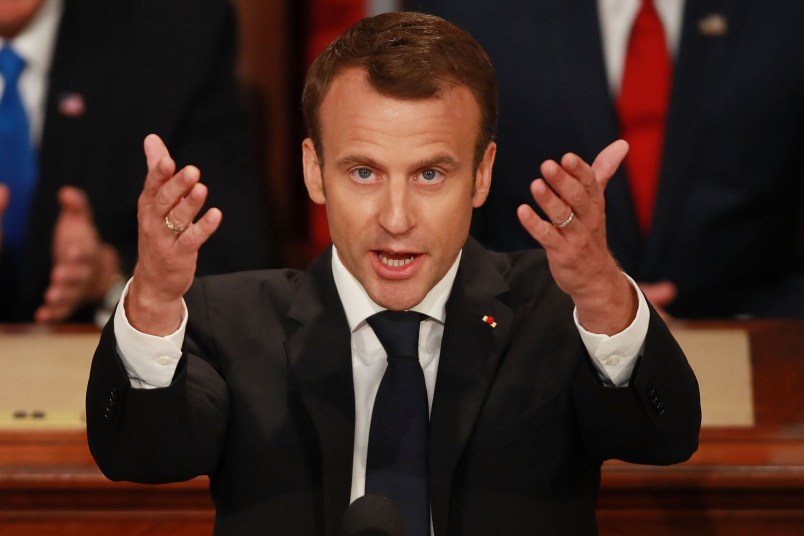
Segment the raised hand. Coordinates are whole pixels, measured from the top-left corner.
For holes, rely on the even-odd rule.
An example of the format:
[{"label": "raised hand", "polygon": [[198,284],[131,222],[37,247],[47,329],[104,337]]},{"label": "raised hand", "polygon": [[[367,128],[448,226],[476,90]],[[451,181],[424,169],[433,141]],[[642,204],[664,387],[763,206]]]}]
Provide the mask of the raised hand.
[{"label": "raised hand", "polygon": [[541,167],[543,179],[536,179],[531,185],[531,192],[535,200],[553,222],[544,221],[526,204],[516,210],[521,224],[545,249],[551,271],[558,285],[571,296],[577,308],[580,322],[590,332],[613,335],[628,326],[636,314],[637,304],[636,294],[608,249],[606,238],[604,188],[628,152],[628,144],[619,139],[601,151],[591,166],[575,154],[569,153],[563,156],[560,163],[550,160],[544,162]]},{"label": "raised hand", "polygon": [[197,222],[193,222],[207,198],[207,188],[200,182],[200,171],[195,166],[188,166],[176,173],[176,166],[162,140],[153,134],[145,138],[144,146],[148,170],[143,190],[138,201],[138,259],[125,304],[126,315],[132,326],[142,332],[154,335],[169,335],[179,326],[183,310],[181,298],[191,286],[195,272],[199,248],[218,228],[223,214],[216,208],[210,208]]},{"label": "raised hand", "polygon": [[119,261],[116,251],[110,245],[102,243],[93,221],[90,205],[85,193],[78,188],[67,186],[61,188],[58,193],[60,211],[54,230],[52,247],[53,267],[51,271],[50,284],[43,297],[44,301],[35,313],[35,321],[40,322],[55,322],[65,320],[82,304],[102,299],[112,281],[113,276],[119,271]]}]

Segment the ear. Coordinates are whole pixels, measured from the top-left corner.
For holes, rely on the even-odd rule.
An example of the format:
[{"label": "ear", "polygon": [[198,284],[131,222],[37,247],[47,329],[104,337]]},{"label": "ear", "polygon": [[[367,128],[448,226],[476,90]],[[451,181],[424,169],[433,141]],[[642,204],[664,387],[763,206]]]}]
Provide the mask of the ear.
[{"label": "ear", "polygon": [[482,206],[488,195],[491,183],[492,175],[492,169],[496,154],[496,142],[490,142],[486,148],[485,152],[476,172],[474,190],[472,198],[473,207],[476,208]]},{"label": "ear", "polygon": [[310,198],[314,203],[323,205],[326,201],[323,183],[321,168],[314,144],[311,138],[306,138],[302,144],[302,157],[303,173],[306,187]]}]

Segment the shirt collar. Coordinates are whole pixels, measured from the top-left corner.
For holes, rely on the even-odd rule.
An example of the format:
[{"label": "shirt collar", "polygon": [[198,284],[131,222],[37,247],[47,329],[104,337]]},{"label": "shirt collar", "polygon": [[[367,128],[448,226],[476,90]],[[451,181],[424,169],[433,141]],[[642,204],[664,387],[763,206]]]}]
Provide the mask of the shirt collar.
[{"label": "shirt collar", "polygon": [[59,23],[63,10],[63,0],[46,0],[31,20],[19,34],[7,43],[4,39],[0,38],[0,47],[10,44],[14,49],[26,62],[26,70],[35,71],[44,75],[48,73],[52,59]]},{"label": "shirt collar", "polygon": [[[337,290],[345,311],[350,330],[354,332],[369,316],[386,309],[373,301],[360,283],[348,270],[343,264],[339,257],[336,247],[332,245],[332,270]],[[428,292],[423,300],[410,310],[425,314],[430,318],[443,324],[446,317],[446,304],[453,286],[462,254],[460,250],[453,264],[441,280]]]}]

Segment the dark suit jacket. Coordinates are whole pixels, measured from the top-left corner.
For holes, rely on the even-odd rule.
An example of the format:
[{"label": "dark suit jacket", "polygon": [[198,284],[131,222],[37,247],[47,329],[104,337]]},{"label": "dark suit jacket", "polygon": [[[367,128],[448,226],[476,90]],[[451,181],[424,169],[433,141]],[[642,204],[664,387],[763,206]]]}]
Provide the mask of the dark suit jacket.
[{"label": "dark suit jacket", "polygon": [[[430,483],[433,521],[436,535],[596,534],[594,511],[602,461],[612,457],[639,463],[667,464],[686,460],[697,447],[700,407],[696,380],[682,353],[659,318],[653,313],[644,351],[628,388],[602,387],[573,323],[571,301],[555,286],[541,250],[515,254],[492,254],[470,239],[466,246],[449,301],[430,422]],[[182,359],[171,386],[156,390],[133,390],[117,355],[112,325],[106,327],[93,361],[87,395],[87,423],[90,449],[103,472],[111,479],[158,483],[185,479],[208,473],[217,510],[216,535],[260,534],[335,535],[349,503],[354,435],[354,402],[349,327],[333,280],[329,248],[308,271],[261,271],[199,279],[188,294],[189,321]],[[485,314],[496,318],[496,329],[481,320]]]},{"label": "dark suit jacket", "polygon": [[[52,233],[58,212],[56,193],[62,185],[75,185],[87,191],[93,208],[95,221],[103,240],[115,246],[122,255],[124,271],[130,273],[136,257],[137,224],[135,207],[147,172],[142,146],[145,135],[154,132],[162,136],[179,166],[191,163],[201,168],[202,180],[209,186],[209,205],[221,208],[225,216],[220,228],[199,255],[199,274],[270,267],[272,256],[265,223],[265,192],[257,176],[243,114],[234,85],[235,20],[231,5],[223,0],[137,0],[106,2],[87,0],[66,0],[52,63],[40,155],[40,172],[32,208],[28,244],[23,253],[21,277],[12,279],[7,270],[0,279],[0,321],[29,321],[43,298],[50,274]],[[58,105],[67,95],[82,95],[86,111],[77,118],[63,114]]]},{"label": "dark suit jacket", "polygon": [[[675,69],[654,226],[648,240],[640,239],[624,171],[614,177],[607,190],[608,242],[619,262],[638,281],[671,280],[677,284],[680,296],[668,311],[678,316],[728,316],[738,314],[804,316],[804,269],[802,259],[804,220],[804,55],[804,35],[799,26],[804,17],[804,3],[798,1],[744,2],[729,0],[687,0]],[[573,151],[590,160],[618,135],[618,125],[607,83],[595,0],[412,0],[411,4],[436,13],[466,28],[488,51],[499,77],[501,113],[493,186],[488,201],[475,215],[473,234],[491,249],[510,250],[531,247],[532,241],[515,218],[517,205],[531,201],[527,184],[539,175],[540,162]],[[722,15],[728,23],[725,36],[706,35],[699,30],[700,21],[713,13]]]}]

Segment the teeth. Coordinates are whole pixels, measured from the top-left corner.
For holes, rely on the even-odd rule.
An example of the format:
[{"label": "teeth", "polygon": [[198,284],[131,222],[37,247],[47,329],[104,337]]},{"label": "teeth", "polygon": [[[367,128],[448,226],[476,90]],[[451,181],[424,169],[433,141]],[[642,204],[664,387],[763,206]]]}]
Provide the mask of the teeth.
[{"label": "teeth", "polygon": [[404,266],[411,263],[414,260],[415,256],[411,256],[407,258],[403,259],[391,259],[381,254],[379,254],[380,259],[382,263],[386,265],[391,267],[395,267]]}]

